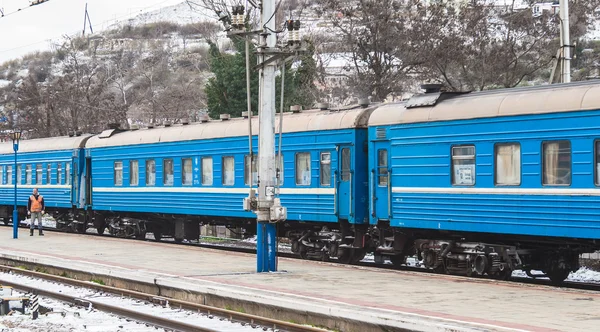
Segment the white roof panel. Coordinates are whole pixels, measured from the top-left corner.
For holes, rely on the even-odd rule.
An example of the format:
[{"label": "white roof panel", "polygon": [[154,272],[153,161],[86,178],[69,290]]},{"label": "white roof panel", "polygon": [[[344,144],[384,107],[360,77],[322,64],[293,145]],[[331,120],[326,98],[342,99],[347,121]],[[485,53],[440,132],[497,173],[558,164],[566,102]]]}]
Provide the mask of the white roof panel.
[{"label": "white roof panel", "polygon": [[448,99],[442,100],[435,105],[426,107],[406,108],[404,103],[398,103],[383,105],[374,111],[369,121],[369,126],[374,126],[394,124],[426,122],[456,120],[505,116],[552,113],[600,109],[600,80],[567,84],[559,84],[539,87],[495,90],[467,94]]},{"label": "white roof panel", "polygon": [[[88,134],[71,137],[66,136],[60,137],[45,138],[26,140],[20,140],[18,153],[37,152],[47,151],[70,150],[81,148],[83,147],[87,139],[93,135]],[[13,154],[13,144],[12,141],[6,142],[0,143],[0,154]]]},{"label": "white roof panel", "polygon": [[[217,120],[201,123],[195,123],[187,125],[173,125],[173,126],[122,132],[114,134],[108,138],[92,137],[85,146],[91,148],[155,143],[162,142],[171,142],[218,138],[248,136],[248,118],[234,118],[226,121]],[[351,108],[353,109],[324,111],[318,110],[308,110],[298,113],[284,112],[283,133],[325,130],[331,130],[353,128],[366,128],[369,116],[374,108]],[[258,116],[252,116],[252,131],[253,135],[258,135]],[[279,112],[276,116],[276,134],[279,130]]]}]

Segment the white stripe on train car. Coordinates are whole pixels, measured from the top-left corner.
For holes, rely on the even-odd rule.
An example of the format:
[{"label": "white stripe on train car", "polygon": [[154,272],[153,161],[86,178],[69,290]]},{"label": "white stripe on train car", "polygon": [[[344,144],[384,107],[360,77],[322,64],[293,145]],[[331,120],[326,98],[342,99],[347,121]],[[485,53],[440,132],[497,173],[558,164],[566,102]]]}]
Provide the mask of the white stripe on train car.
[{"label": "white stripe on train car", "polygon": [[[107,192],[130,193],[166,193],[164,192],[173,193],[216,193],[239,194],[246,194],[249,192],[249,188],[226,188],[204,187],[94,187],[92,192]],[[280,194],[321,195],[335,195],[335,188],[280,188]]]},{"label": "white stripe on train car", "polygon": [[[45,185],[41,184],[37,185],[33,184],[29,185],[25,185],[17,184],[17,189],[23,188],[28,189],[38,188],[41,189],[72,189],[72,185]],[[0,189],[14,189],[14,184],[10,184],[8,185],[0,185]]]},{"label": "white stripe on train car", "polygon": [[430,187],[393,187],[392,189],[393,193],[416,193],[439,194],[480,194],[503,195],[554,195],[577,196],[600,196],[600,188],[596,189],[558,188],[485,188],[459,187],[448,187],[444,188]]}]

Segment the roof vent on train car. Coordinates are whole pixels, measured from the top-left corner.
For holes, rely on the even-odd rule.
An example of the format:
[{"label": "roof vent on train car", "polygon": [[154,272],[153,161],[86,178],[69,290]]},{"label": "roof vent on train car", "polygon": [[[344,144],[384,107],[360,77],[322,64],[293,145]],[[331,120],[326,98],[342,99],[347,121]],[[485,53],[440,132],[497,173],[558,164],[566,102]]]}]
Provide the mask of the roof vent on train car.
[{"label": "roof vent on train car", "polygon": [[386,139],[387,135],[386,128],[382,127],[378,127],[377,129],[376,127],[376,139]]},{"label": "roof vent on train car", "polygon": [[111,130],[120,129],[120,124],[118,123],[109,123],[107,126],[108,129],[113,129]]},{"label": "roof vent on train car", "polygon": [[200,114],[199,116],[199,120],[201,123],[205,123],[209,121],[210,119],[208,115],[206,114]]},{"label": "roof vent on train car", "polygon": [[329,104],[325,102],[321,102],[323,103],[318,103],[317,106],[320,110],[327,110],[329,108]]},{"label": "roof vent on train car", "polygon": [[182,125],[188,125],[190,122],[189,118],[182,118],[180,122],[181,122]]},{"label": "roof vent on train car", "polygon": [[140,129],[138,124],[131,124],[130,126],[130,130],[133,131],[138,130]]},{"label": "roof vent on train car", "polygon": [[155,127],[154,124],[150,124],[146,127],[149,129],[153,129]]},{"label": "roof vent on train car", "polygon": [[358,102],[359,106],[365,108],[369,106],[370,102],[368,98],[361,98],[357,100],[359,101]]},{"label": "roof vent on train car", "polygon": [[244,111],[243,113],[242,111],[242,117],[246,119],[248,118],[248,111]]},{"label": "roof vent on train car", "polygon": [[164,121],[163,123],[164,127],[169,127],[171,126],[171,122],[169,121]]},{"label": "roof vent on train car", "polygon": [[421,87],[421,89],[425,90],[426,95],[427,94],[432,93],[437,93],[441,92],[443,85],[441,84],[422,84]]},{"label": "roof vent on train car", "polygon": [[69,137],[74,137],[75,136],[75,132],[73,131],[69,131],[68,134]]},{"label": "roof vent on train car", "polygon": [[222,121],[226,121],[230,120],[231,116],[230,118],[230,114],[220,114],[220,118]]},{"label": "roof vent on train car", "polygon": [[75,132],[75,135],[79,137],[80,136],[82,135],[82,131],[79,130]]},{"label": "roof vent on train car", "polygon": [[302,106],[300,105],[294,105],[290,106],[290,108],[291,112],[296,113],[300,113],[302,110]]}]

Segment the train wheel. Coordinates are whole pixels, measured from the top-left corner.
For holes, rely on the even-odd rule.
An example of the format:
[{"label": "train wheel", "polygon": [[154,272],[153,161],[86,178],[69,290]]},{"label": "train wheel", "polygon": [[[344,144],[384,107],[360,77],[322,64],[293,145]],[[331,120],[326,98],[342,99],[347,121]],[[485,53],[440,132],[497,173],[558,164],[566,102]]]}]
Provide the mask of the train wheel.
[{"label": "train wheel", "polygon": [[97,229],[97,233],[100,235],[103,235],[105,231],[106,227],[104,226],[99,227],[95,228]]},{"label": "train wheel", "polygon": [[162,237],[162,233],[159,231],[154,231],[153,234],[156,241],[160,241]]},{"label": "train wheel", "polygon": [[563,283],[565,279],[569,276],[570,272],[570,270],[566,269],[557,269],[547,273],[547,275],[553,284],[559,284]]},{"label": "train wheel", "polygon": [[352,259],[352,249],[350,248],[339,248],[338,251],[337,261],[340,263],[345,264],[350,264]]},{"label": "train wheel", "polygon": [[136,239],[141,240],[147,239],[146,238],[146,232],[142,232],[135,235]]}]

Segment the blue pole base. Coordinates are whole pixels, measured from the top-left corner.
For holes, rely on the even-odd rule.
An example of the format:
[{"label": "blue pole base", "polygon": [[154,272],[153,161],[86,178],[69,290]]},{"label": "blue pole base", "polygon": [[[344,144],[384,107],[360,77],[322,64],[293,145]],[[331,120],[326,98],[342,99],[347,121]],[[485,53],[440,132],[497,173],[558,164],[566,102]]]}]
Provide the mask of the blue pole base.
[{"label": "blue pole base", "polygon": [[18,228],[19,222],[18,217],[18,213],[16,209],[14,209],[13,212],[13,238],[16,239],[18,238]]},{"label": "blue pole base", "polygon": [[273,272],[277,271],[276,260],[277,249],[276,232],[275,224],[263,222],[257,222],[257,273],[268,272]]}]

